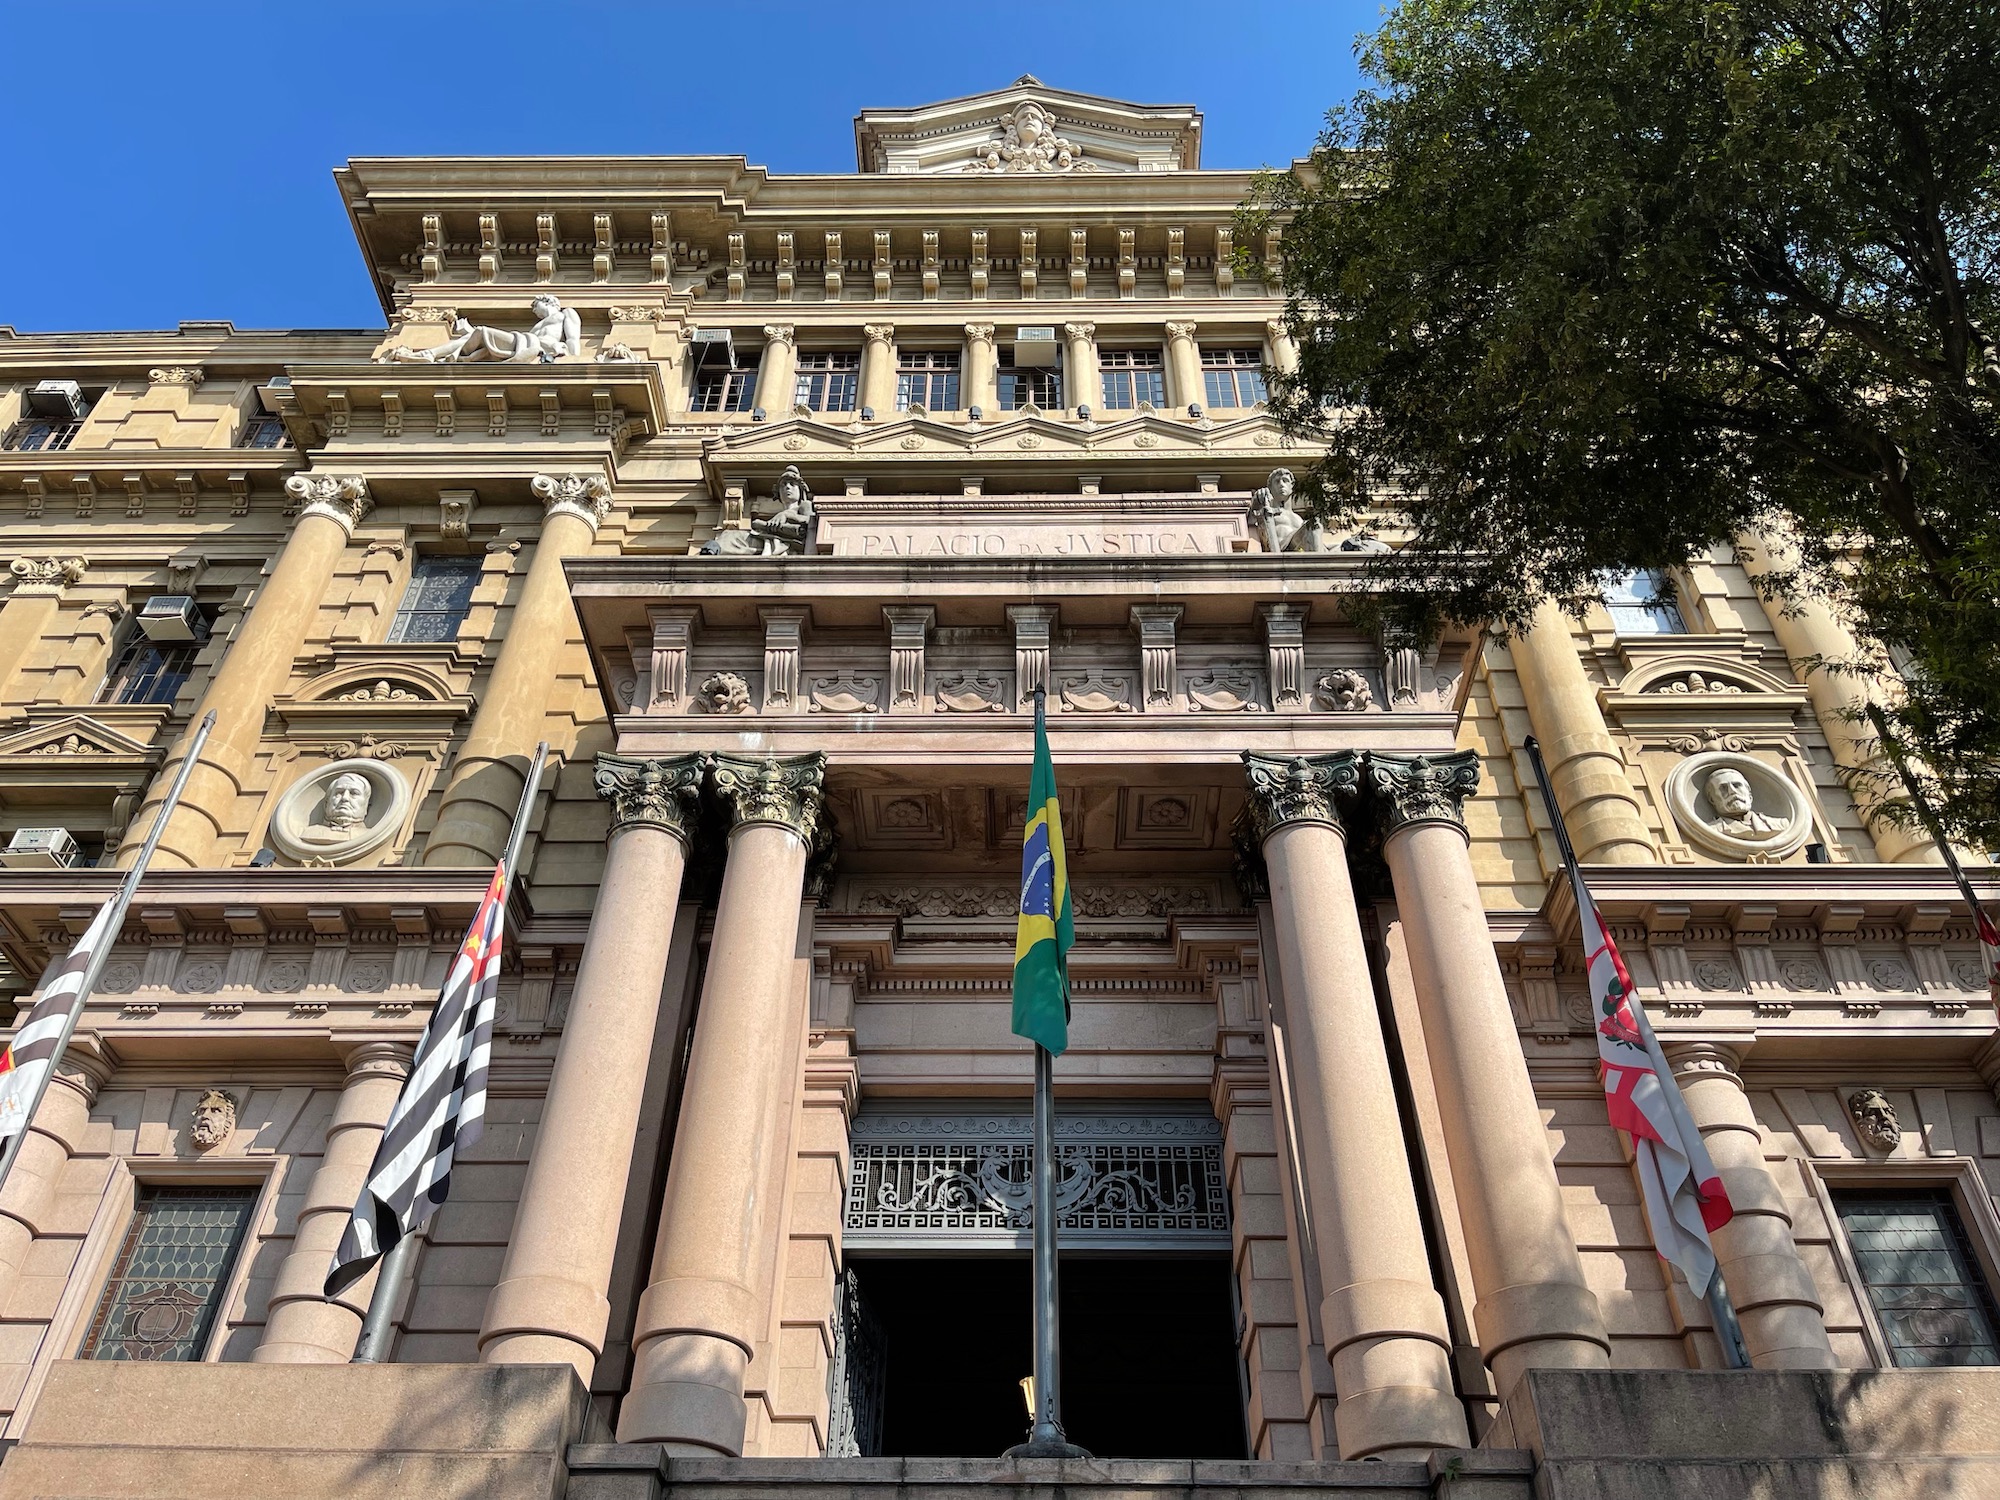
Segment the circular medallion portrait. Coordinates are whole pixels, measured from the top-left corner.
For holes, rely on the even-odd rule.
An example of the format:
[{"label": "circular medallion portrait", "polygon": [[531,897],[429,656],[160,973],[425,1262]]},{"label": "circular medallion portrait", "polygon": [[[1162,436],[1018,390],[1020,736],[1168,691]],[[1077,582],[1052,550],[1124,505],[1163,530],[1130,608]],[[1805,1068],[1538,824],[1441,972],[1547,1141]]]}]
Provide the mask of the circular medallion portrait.
[{"label": "circular medallion portrait", "polygon": [[400,774],[386,764],[370,759],[347,759],[324,765],[304,776],[284,793],[269,826],[269,842],[281,853],[297,861],[346,863],[372,852],[389,840],[401,825],[410,806],[410,789]]},{"label": "circular medallion portrait", "polygon": [[1665,784],[1666,796],[1677,824],[1690,842],[1710,853],[1738,860],[1783,858],[1805,845],[1812,831],[1811,811],[1802,793],[1776,768],[1743,753],[1714,751],[1691,755],[1671,770]]}]

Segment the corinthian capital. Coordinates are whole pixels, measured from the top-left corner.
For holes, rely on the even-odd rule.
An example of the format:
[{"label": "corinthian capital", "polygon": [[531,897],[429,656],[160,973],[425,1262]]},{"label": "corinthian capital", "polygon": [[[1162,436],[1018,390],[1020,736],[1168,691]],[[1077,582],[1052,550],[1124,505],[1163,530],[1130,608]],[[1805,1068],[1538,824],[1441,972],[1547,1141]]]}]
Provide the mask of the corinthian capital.
[{"label": "corinthian capital", "polygon": [[767,347],[780,346],[791,347],[795,345],[795,325],[764,325],[762,330],[766,340]]},{"label": "corinthian capital", "polygon": [[1096,338],[1096,325],[1091,322],[1073,322],[1064,324],[1064,333],[1067,340],[1074,342],[1078,341],[1089,342]]},{"label": "corinthian capital", "polygon": [[995,337],[995,325],[991,323],[969,323],[964,326],[965,337],[971,342],[978,343],[991,344]]},{"label": "corinthian capital", "polygon": [[1477,751],[1467,750],[1441,756],[1407,756],[1370,753],[1365,776],[1382,809],[1385,836],[1417,823],[1447,822],[1464,831],[1462,800],[1476,790],[1481,776]]},{"label": "corinthian capital", "polygon": [[338,523],[350,537],[373,507],[365,478],[359,475],[339,476],[325,473],[293,474],[285,483],[286,492],[300,508],[300,520],[313,516],[321,516]]},{"label": "corinthian capital", "polygon": [[1195,337],[1197,326],[1194,322],[1171,321],[1164,325],[1166,334],[1170,341],[1191,340]]},{"label": "corinthian capital", "polygon": [[1243,753],[1250,794],[1248,806],[1251,828],[1259,844],[1282,825],[1305,822],[1323,824],[1344,831],[1336,801],[1359,789],[1358,761],[1352,751],[1286,758]]},{"label": "corinthian capital", "polygon": [[649,826],[664,829],[685,844],[690,843],[697,814],[699,793],[709,757],[698,753],[669,759],[636,760],[602,754],[596,756],[594,779],[596,793],[613,804],[612,833],[634,826]]},{"label": "corinthian capital", "polygon": [[607,482],[600,475],[572,473],[563,475],[537,474],[530,481],[531,492],[545,505],[545,516],[550,519],[560,514],[568,514],[584,521],[594,532],[612,508],[612,496]]},{"label": "corinthian capital", "polygon": [[84,576],[87,564],[81,557],[61,558],[40,558],[22,557],[11,561],[10,570],[23,586],[37,586],[59,591],[64,585],[77,582]]},{"label": "corinthian capital", "polygon": [[825,755],[817,753],[786,757],[741,756],[718,753],[712,757],[714,785],[731,811],[732,827],[756,823],[778,824],[793,831],[809,849],[814,846],[822,810]]},{"label": "corinthian capital", "polygon": [[863,324],[863,334],[867,343],[887,346],[893,342],[895,334],[894,324]]}]

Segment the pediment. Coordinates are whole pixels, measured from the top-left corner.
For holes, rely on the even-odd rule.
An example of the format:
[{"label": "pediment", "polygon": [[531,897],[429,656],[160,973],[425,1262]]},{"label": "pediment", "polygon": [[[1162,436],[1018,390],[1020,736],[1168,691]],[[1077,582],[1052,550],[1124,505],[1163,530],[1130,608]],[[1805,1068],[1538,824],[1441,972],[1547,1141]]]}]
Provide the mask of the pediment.
[{"label": "pediment", "polygon": [[297,702],[350,704],[359,707],[392,703],[440,702],[454,697],[450,682],[426,666],[405,662],[386,663],[370,662],[344,666],[324,674],[305,684],[295,696]]},{"label": "pediment", "polygon": [[70,756],[145,759],[158,758],[153,746],[82,714],[72,714],[61,718],[34,723],[0,737],[0,757],[53,757]]},{"label": "pediment", "polygon": [[1049,87],[1029,74],[1006,88],[910,108],[862,110],[854,119],[858,170],[864,173],[1055,176],[1193,170],[1200,166],[1201,113],[1191,105],[1146,105]]}]

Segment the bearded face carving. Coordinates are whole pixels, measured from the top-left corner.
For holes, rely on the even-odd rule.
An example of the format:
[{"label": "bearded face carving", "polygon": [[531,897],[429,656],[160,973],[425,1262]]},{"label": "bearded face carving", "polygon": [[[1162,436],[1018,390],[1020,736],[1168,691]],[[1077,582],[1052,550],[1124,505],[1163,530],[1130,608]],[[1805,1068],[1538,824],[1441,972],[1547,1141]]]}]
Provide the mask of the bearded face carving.
[{"label": "bearded face carving", "polygon": [[1895,1150],[1900,1143],[1901,1129],[1894,1107],[1880,1090],[1862,1089],[1851,1094],[1847,1101],[1847,1108],[1859,1135],[1866,1144],[1884,1152]]},{"label": "bearded face carving", "polygon": [[218,1089],[209,1089],[202,1094],[192,1110],[189,1137],[196,1150],[210,1151],[226,1143],[233,1134],[236,1122],[236,1102],[230,1094]]}]

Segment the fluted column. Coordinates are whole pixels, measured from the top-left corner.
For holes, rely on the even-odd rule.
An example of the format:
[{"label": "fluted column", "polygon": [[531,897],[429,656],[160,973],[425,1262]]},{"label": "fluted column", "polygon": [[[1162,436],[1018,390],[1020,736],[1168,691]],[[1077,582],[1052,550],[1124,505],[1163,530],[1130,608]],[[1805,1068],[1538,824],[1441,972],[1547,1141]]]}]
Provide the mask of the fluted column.
[{"label": "fluted column", "polygon": [[34,1238],[50,1226],[63,1170],[84,1136],[93,1103],[110,1070],[97,1053],[94,1036],[79,1033],[62,1058],[23,1141],[0,1196],[0,1309],[7,1305],[17,1287]]},{"label": "fluted column", "polygon": [[607,1292],[669,954],[670,940],[706,757],[637,761],[599,755],[595,771],[596,789],[614,805],[607,855],[570,1007],[499,1281],[489,1297],[480,1342],[482,1360],[498,1363],[569,1363],[589,1385],[611,1316]]},{"label": "fluted column", "polygon": [[1586,863],[1652,864],[1658,857],[1624,760],[1609,732],[1565,616],[1554,604],[1543,604],[1528,630],[1508,643],[1531,723],[1548,767],[1555,794],[1580,860]]},{"label": "fluted column", "polygon": [[426,866],[480,866],[496,861],[504,848],[525,782],[526,759],[539,739],[562,656],[576,629],[562,564],[565,558],[587,551],[612,503],[608,486],[599,475],[534,475],[531,491],[546,505],[543,526],[495,663],[479,695],[479,706],[454,765],[435,824],[425,845]]},{"label": "fluted column", "polygon": [[1102,409],[1102,395],[1098,373],[1095,342],[1096,328],[1093,322],[1073,322],[1064,324],[1067,361],[1067,406],[1073,410],[1080,406],[1089,406],[1096,412]]},{"label": "fluted column", "polygon": [[81,557],[58,558],[22,557],[12,560],[10,570],[17,583],[0,610],[0,701],[9,701],[19,677],[58,612],[65,585],[81,581],[87,566]]},{"label": "fluted column", "polygon": [[290,536],[223,657],[184,734],[155,777],[120,849],[119,865],[131,865],[174,778],[197,725],[209,709],[218,719],[158,845],[155,865],[188,867],[213,864],[217,842],[228,824],[252,755],[260,741],[268,704],[286,684],[352,534],[373,505],[362,477],[299,473],[286,480],[286,491],[303,505]]},{"label": "fluted column", "polygon": [[990,416],[995,412],[997,399],[997,356],[995,340],[995,326],[991,323],[969,323],[964,326],[965,339],[962,376],[963,402],[968,414],[974,406],[981,408],[983,415]]},{"label": "fluted column", "polygon": [[1190,404],[1206,404],[1195,325],[1191,322],[1167,322],[1165,326],[1167,345],[1166,371],[1170,388],[1169,403],[1177,412],[1184,413]]},{"label": "fluted column", "polygon": [[1467,751],[1437,758],[1370,755],[1365,778],[1378,804],[1389,864],[1477,1294],[1476,1318],[1482,1354],[1503,1400],[1528,1367],[1604,1368],[1609,1360],[1608,1336],[1566,1218],[1545,1131],[1494,950],[1470,856],[1460,803],[1479,782],[1478,754]]},{"label": "fluted column", "polygon": [[894,326],[890,324],[867,324],[863,326],[864,342],[859,379],[859,407],[872,408],[876,420],[885,421],[894,415],[897,371],[897,357]]},{"label": "fluted column", "polygon": [[1710,1237],[1755,1367],[1778,1369],[1831,1369],[1837,1367],[1816,1285],[1796,1246],[1783,1193],[1764,1160],[1762,1133],[1738,1072],[1741,1057],[1731,1048],[1709,1043],[1668,1044],[1666,1053],[1694,1120],[1727,1191],[1735,1216]]},{"label": "fluted column", "polygon": [[797,370],[797,359],[794,325],[766,325],[763,329],[765,342],[760,360],[753,401],[754,406],[763,409],[771,420],[781,420],[793,413]]},{"label": "fluted column", "polygon": [[1352,753],[1290,760],[1245,754],[1253,823],[1266,861],[1279,968],[1285,977],[1287,1044],[1295,1090],[1301,1162],[1322,1286],[1321,1323],[1338,1399],[1334,1420],[1342,1459],[1415,1457],[1468,1442],[1464,1412],[1455,1395],[1449,1356],[1451,1337],[1441,1297],[1434,1286],[1347,864],[1345,838],[1334,797],[1358,790],[1358,765]]},{"label": "fluted column", "polygon": [[324,1154],[297,1214],[293,1248],[280,1267],[271,1294],[263,1338],[251,1357],[257,1363],[344,1363],[351,1359],[375,1279],[373,1270],[330,1300],[322,1294],[332,1258],[369,1174],[382,1132],[412,1066],[414,1048],[407,1043],[379,1041],[361,1044],[348,1053],[346,1082],[326,1130]]},{"label": "fluted column", "polygon": [[733,823],[650,1277],[635,1320],[633,1380],[619,1417],[619,1441],[664,1443],[672,1453],[739,1455],[743,1445],[745,1369],[767,1319],[756,1290],[763,1253],[759,1228],[776,1222],[755,1190],[773,1136],[786,1128],[777,1103],[785,1089],[787,995],[807,859],[820,819],[824,756],[780,758],[716,755],[713,782],[729,807]]},{"label": "fluted column", "polygon": [[[1870,833],[1878,858],[1885,863],[1941,863],[1942,857],[1921,825],[1903,825],[1884,815],[1883,806],[1901,787],[1882,776],[1890,769],[1876,753],[1874,727],[1857,717],[1869,700],[1866,680],[1830,665],[1819,665],[1804,673],[1804,686],[1836,764],[1848,774],[1847,782]],[[1830,664],[1851,663],[1862,656],[1862,648],[1822,598],[1807,594],[1768,604],[1764,614],[1791,664],[1811,659]],[[1796,567],[1796,555],[1780,538],[1749,533],[1737,538],[1745,570],[1754,581]]]}]

